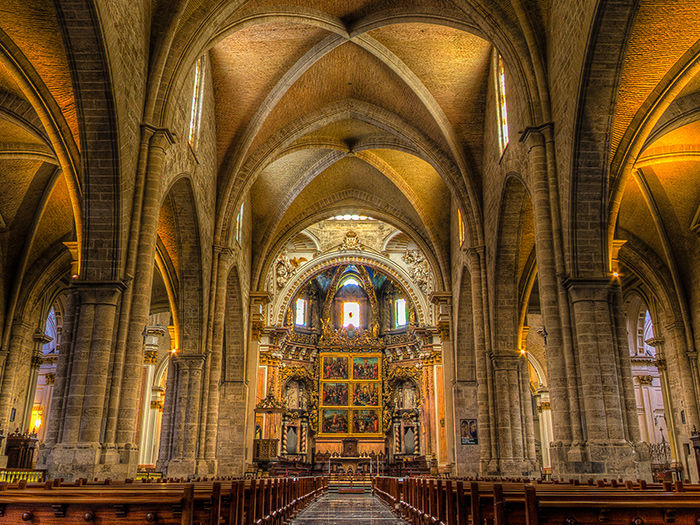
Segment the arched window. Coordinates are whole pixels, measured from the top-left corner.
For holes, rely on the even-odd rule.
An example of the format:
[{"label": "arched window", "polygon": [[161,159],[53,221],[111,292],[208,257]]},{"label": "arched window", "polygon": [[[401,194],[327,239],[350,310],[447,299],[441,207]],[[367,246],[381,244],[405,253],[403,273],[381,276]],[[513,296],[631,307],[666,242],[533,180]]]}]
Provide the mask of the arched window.
[{"label": "arched window", "polygon": [[360,326],[360,306],[358,302],[343,302],[343,327],[347,327],[351,326],[358,327]]},{"label": "arched window", "polygon": [[457,211],[458,219],[458,228],[459,242],[460,246],[463,244],[465,236],[465,231],[464,222],[460,210]]},{"label": "arched window", "polygon": [[244,209],[244,203],[241,203],[238,213],[236,217],[236,241],[240,243],[241,242],[242,234],[243,213]]},{"label": "arched window", "polygon": [[195,75],[193,87],[192,101],[188,134],[188,142],[193,149],[195,148],[199,138],[200,125],[201,119],[202,101],[204,66],[204,55],[197,60],[195,68]]},{"label": "arched window", "polygon": [[306,300],[301,298],[296,300],[295,311],[295,324],[299,326],[306,326]]},{"label": "arched window", "polygon": [[347,277],[342,281],[341,286],[342,287],[350,285],[361,286],[361,285],[358,279],[353,276],[348,276],[350,277]]},{"label": "arched window", "polygon": [[406,326],[407,322],[406,309],[406,300],[402,298],[394,300],[394,319],[395,327],[397,328]]},{"label": "arched window", "polygon": [[507,108],[506,97],[505,74],[505,70],[502,58],[499,53],[497,57],[496,78],[497,107],[498,113],[498,126],[500,151],[502,154],[508,144],[508,129]]}]

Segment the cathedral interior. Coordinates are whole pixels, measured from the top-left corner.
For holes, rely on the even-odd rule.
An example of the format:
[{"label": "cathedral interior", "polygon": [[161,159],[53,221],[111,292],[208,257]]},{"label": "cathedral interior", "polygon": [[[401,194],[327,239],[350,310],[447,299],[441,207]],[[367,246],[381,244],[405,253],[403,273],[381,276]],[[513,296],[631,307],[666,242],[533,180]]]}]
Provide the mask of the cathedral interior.
[{"label": "cathedral interior", "polygon": [[0,471],[25,468],[49,479],[309,475],[513,476],[522,478],[700,480],[700,2],[693,0],[404,0],[4,0],[0,5],[0,388]]}]

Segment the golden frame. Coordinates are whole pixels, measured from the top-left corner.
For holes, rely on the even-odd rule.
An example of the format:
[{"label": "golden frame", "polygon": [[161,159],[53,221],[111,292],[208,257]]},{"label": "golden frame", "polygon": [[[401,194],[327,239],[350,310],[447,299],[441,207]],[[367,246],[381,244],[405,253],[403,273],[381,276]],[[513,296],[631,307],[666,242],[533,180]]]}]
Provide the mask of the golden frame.
[{"label": "golden frame", "polygon": [[[319,437],[343,437],[374,438],[383,436],[382,427],[383,401],[383,354],[376,352],[320,352],[319,356],[321,365],[318,376],[319,390],[318,420]],[[348,433],[329,433],[323,432],[323,410],[346,410],[348,414]],[[348,383],[348,403],[344,406],[336,406],[324,405],[322,395],[324,383]],[[379,417],[379,431],[375,433],[353,433],[355,412],[369,410],[376,411]],[[357,406],[353,404],[354,390],[356,385],[368,384],[375,383],[378,389],[378,406]],[[374,379],[354,379],[354,357],[377,358],[378,368],[378,377]],[[348,372],[348,379],[331,378],[325,380],[323,366],[326,357],[342,357],[347,360]]]}]

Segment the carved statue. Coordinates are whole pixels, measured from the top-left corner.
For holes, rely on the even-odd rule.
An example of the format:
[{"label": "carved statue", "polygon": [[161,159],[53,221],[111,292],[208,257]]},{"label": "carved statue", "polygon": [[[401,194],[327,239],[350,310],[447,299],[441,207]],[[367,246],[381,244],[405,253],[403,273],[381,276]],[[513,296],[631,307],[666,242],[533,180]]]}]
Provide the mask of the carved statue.
[{"label": "carved statue", "polygon": [[290,261],[287,255],[287,250],[285,249],[279,256],[275,265],[275,277],[277,289],[283,288],[287,283],[294,272],[295,268],[293,264]]},{"label": "carved statue", "polygon": [[402,402],[403,408],[407,409],[411,408],[415,408],[415,386],[407,382],[403,384],[402,394],[402,398],[403,398]]},{"label": "carved statue", "polygon": [[421,250],[413,250],[407,249],[401,258],[408,267],[408,272],[411,278],[421,290],[423,293],[427,293],[430,275],[427,261]]},{"label": "carved statue", "polygon": [[290,381],[287,385],[285,395],[287,402],[287,409],[300,409],[300,399],[301,395],[299,382],[295,381]]}]

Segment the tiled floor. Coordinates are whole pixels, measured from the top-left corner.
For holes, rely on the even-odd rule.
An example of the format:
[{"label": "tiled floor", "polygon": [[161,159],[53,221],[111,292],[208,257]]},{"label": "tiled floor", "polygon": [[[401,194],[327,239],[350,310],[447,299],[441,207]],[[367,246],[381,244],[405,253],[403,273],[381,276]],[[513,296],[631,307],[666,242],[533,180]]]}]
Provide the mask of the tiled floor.
[{"label": "tiled floor", "polygon": [[383,502],[369,494],[364,495],[344,494],[327,494],[313,503],[303,511],[292,521],[292,525],[350,525],[354,524],[373,525],[404,525],[406,522],[396,517]]}]

